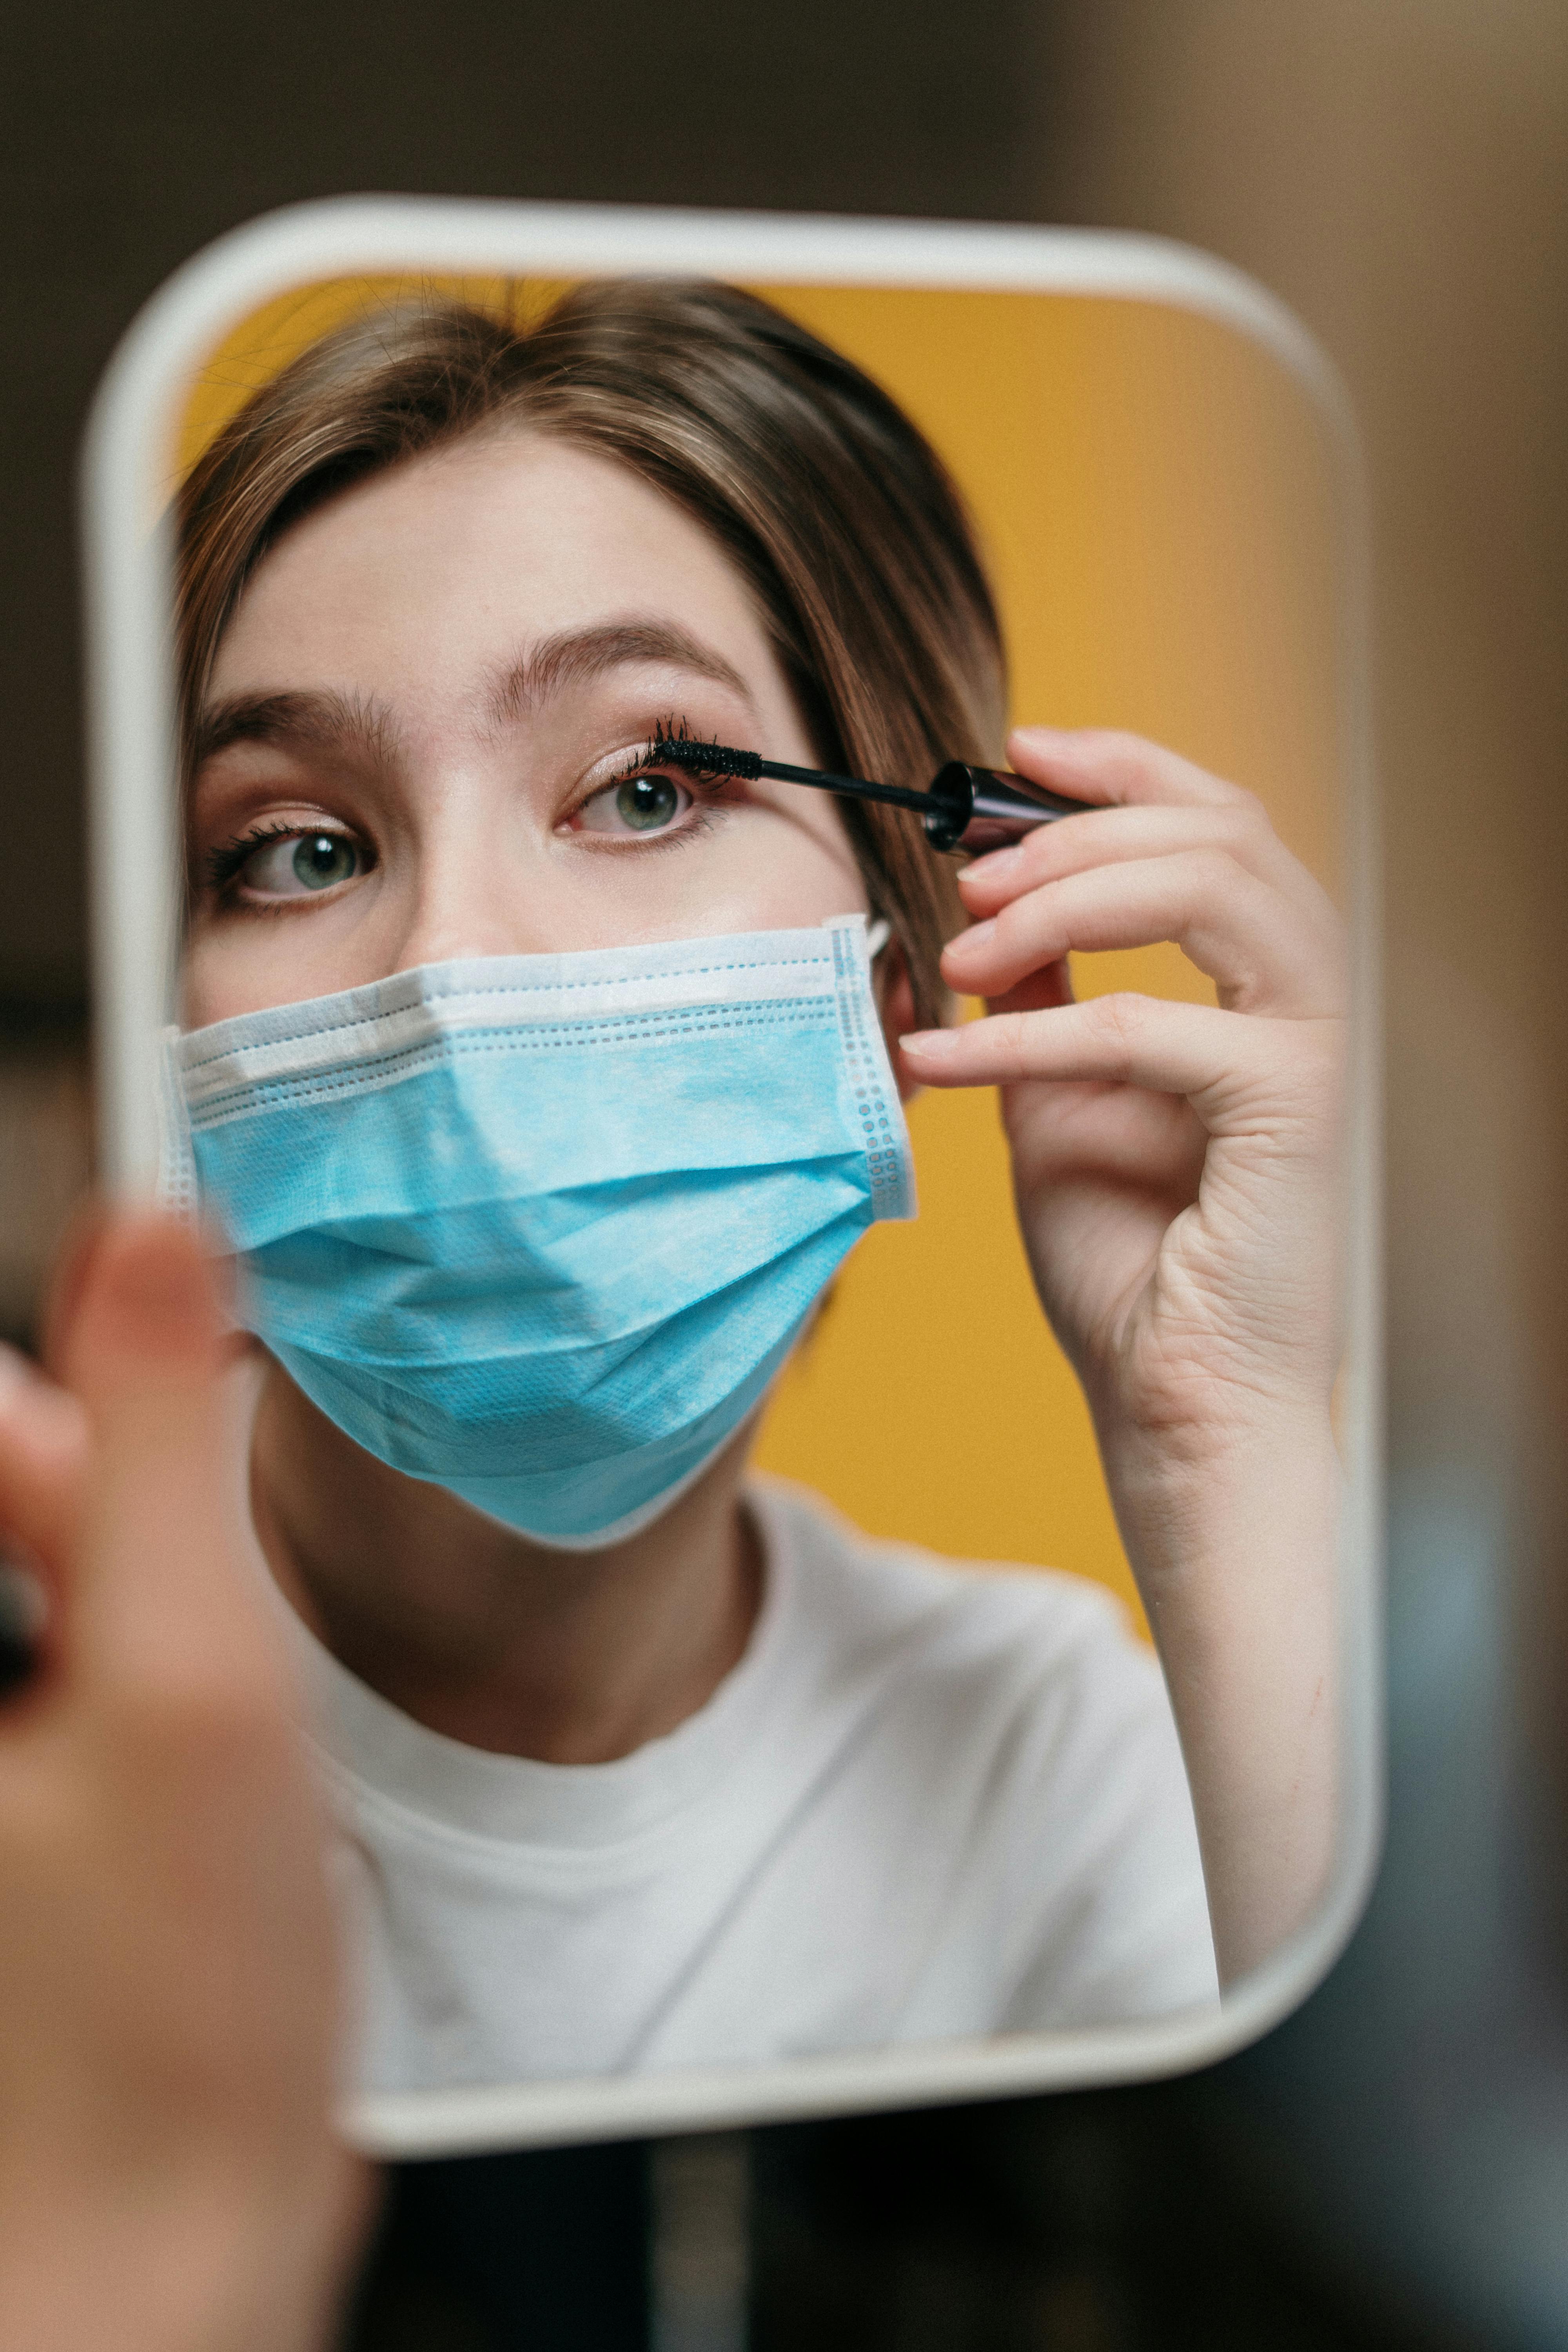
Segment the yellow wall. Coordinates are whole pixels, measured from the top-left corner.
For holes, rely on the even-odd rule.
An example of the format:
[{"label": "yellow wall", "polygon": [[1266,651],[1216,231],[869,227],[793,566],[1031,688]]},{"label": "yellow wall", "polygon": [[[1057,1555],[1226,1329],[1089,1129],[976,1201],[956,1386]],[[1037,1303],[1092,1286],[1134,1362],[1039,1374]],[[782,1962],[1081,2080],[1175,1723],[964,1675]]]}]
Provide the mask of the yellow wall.
[{"label": "yellow wall", "polygon": [[[1336,888],[1341,841],[1334,676],[1335,524],[1325,452],[1306,399],[1274,363],[1229,330],[1161,306],[1091,298],[768,286],[761,289],[883,382],[940,448],[965,491],[984,544],[1007,629],[1016,719],[1127,727],[1162,740],[1260,793],[1289,844]],[[1099,1578],[1137,1607],[1077,1385],[1039,1315],[1012,1217],[1006,1161],[993,1096],[928,1097],[911,1109],[922,1212],[915,1226],[878,1228],[851,1259],[816,1334],[780,1385],[758,1448],[763,1465],[817,1486],[863,1527],[956,1554],[1057,1564]],[[227,340],[192,393],[176,456],[182,468],[256,385],[341,316],[398,290],[398,281],[359,279],[305,289],[268,306]],[[1212,1002],[1207,982],[1170,946],[1076,961],[1079,994],[1126,985]],[[442,283],[477,301],[531,311],[552,289],[475,279]]]}]

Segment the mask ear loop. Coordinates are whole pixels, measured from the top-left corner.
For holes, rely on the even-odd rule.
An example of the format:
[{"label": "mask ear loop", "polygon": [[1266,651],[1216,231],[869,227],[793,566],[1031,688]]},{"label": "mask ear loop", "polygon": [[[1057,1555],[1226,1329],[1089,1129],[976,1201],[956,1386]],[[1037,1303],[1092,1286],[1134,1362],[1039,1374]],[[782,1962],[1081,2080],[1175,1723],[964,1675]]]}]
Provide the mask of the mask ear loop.
[{"label": "mask ear loop", "polygon": [[891,937],[891,925],[886,918],[879,918],[868,926],[866,942],[868,959],[873,962],[888,944]]}]

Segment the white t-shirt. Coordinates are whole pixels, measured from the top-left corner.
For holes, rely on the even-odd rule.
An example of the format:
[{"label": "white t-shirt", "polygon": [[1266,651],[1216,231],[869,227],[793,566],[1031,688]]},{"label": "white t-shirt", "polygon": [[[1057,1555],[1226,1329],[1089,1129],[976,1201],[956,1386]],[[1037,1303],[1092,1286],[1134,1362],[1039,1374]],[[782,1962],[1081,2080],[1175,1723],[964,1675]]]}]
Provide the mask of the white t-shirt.
[{"label": "white t-shirt", "polygon": [[748,1651],[705,1706],[671,1733],[609,1764],[559,1766],[478,1750],[422,1727],[352,1676],[295,1621],[316,1740],[344,1836],[341,1862],[359,1925],[360,2086],[384,2091],[773,2059],[901,2042],[1140,2019],[1215,1998],[1215,1964],[1189,1792],[1161,1674],[1106,1594],[1083,1579],[1036,1570],[980,1569],[860,1536],[802,1490],[761,1480],[751,1490],[766,1562],[763,1604]]}]

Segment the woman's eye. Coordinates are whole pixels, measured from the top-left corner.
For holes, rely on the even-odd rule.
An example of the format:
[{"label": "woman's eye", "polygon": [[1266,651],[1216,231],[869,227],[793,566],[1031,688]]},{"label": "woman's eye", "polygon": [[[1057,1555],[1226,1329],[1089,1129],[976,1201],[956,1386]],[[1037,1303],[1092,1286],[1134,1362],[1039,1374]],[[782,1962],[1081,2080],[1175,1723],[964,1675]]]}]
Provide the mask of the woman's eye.
[{"label": "woman's eye", "polygon": [[321,891],[353,877],[363,870],[363,859],[358,845],[346,835],[321,832],[286,836],[259,846],[247,857],[237,877],[248,892],[272,898],[295,898]]},{"label": "woman's eye", "polygon": [[692,793],[664,773],[648,773],[628,778],[591,796],[577,811],[574,822],[579,830],[611,835],[646,835],[666,830],[692,804]]}]

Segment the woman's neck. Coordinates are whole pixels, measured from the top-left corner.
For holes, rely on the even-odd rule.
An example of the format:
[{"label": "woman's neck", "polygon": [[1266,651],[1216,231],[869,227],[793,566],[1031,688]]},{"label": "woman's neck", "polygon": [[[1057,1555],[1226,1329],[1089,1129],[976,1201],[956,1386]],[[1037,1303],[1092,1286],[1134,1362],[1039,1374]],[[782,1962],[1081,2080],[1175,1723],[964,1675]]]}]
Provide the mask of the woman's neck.
[{"label": "woman's neck", "polygon": [[279,1588],[340,1662],[392,1704],[428,1727],[478,1748],[562,1764],[608,1762],[673,1729],[703,1705],[742,1654],[761,1604],[762,1548],[739,1495],[752,1431],[746,1427],[674,1507],[637,1538],[599,1552],[547,1550],[475,1512],[443,1488],[393,1472],[344,1436],[268,1359],[255,1420],[251,1458],[252,1508],[260,1546]]}]

